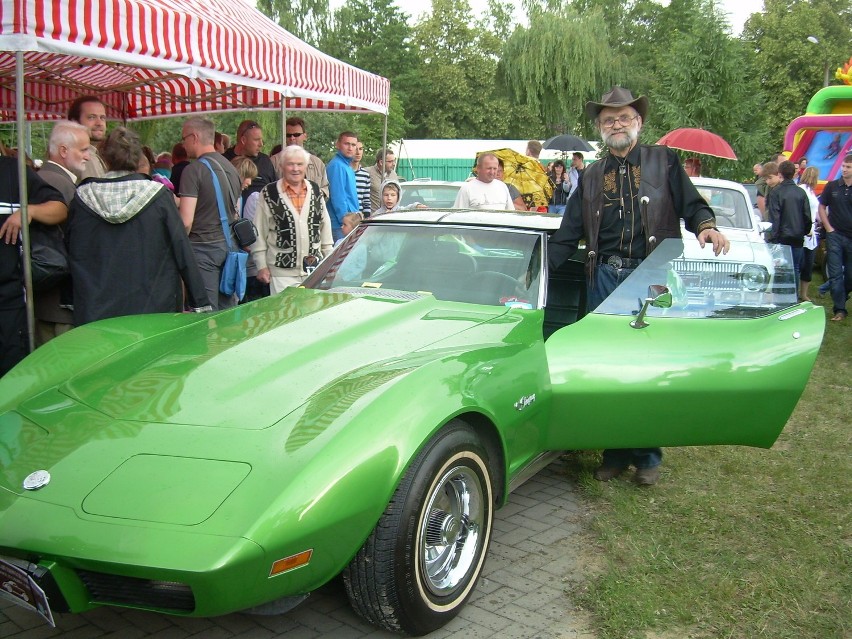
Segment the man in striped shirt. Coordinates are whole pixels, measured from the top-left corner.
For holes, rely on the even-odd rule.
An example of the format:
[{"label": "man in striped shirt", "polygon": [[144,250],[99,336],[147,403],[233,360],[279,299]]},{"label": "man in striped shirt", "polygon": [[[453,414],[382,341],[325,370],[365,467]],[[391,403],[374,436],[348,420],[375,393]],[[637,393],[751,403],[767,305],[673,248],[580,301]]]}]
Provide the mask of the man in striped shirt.
[{"label": "man in striped shirt", "polygon": [[357,195],[360,206],[360,211],[364,218],[368,217],[372,214],[370,198],[370,175],[361,163],[363,157],[364,149],[363,141],[358,140],[355,155],[350,164],[355,173]]}]

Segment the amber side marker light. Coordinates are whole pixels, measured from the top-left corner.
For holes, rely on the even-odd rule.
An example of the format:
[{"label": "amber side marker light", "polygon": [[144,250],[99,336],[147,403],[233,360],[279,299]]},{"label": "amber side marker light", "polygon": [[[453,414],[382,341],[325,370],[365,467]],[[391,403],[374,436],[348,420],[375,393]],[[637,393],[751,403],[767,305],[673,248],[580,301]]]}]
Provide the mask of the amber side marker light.
[{"label": "amber side marker light", "polygon": [[313,548],[300,553],[284,558],[278,560],[273,563],[269,576],[272,577],[308,564],[313,552]]}]

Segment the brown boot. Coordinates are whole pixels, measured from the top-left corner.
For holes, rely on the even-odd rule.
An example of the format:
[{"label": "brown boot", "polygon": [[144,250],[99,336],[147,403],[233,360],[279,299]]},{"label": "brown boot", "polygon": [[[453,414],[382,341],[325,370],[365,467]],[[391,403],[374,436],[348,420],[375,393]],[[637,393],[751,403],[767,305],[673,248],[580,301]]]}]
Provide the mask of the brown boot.
[{"label": "brown boot", "polygon": [[655,467],[651,468],[645,468],[637,469],[635,475],[634,479],[637,484],[641,486],[652,486],[657,482],[660,476],[660,472],[659,467]]},{"label": "brown boot", "polygon": [[599,481],[606,482],[615,478],[625,472],[626,468],[622,467],[606,466],[600,466],[594,473],[594,478]]}]

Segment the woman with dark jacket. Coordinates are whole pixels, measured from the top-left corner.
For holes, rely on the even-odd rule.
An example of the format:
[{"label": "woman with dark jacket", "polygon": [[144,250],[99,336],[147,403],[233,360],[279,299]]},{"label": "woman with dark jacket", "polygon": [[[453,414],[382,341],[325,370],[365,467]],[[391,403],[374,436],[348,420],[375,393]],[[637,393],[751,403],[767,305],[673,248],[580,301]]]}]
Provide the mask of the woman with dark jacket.
[{"label": "woman with dark jacket", "polygon": [[165,186],[136,171],[143,153],[137,134],[120,126],[111,133],[101,148],[101,155],[109,172],[102,178],[90,178],[82,183],[70,205],[67,234],[74,295],[74,320],[76,326],[104,318],[143,313],[179,312],[184,309],[182,282],[185,286],[189,306],[195,309],[210,306],[206,291],[172,194]]},{"label": "woman with dark jacket", "polygon": [[553,194],[548,208],[549,212],[563,213],[566,206],[571,188],[569,177],[566,171],[565,163],[561,160],[556,160],[553,164],[552,172],[550,176],[554,184]]}]

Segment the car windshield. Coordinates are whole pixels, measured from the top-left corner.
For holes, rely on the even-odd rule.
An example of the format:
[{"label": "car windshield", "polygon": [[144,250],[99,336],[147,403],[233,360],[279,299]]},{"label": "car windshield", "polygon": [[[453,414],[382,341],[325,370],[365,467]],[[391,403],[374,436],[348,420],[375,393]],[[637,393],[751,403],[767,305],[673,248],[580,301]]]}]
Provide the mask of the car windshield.
[{"label": "car windshield", "polygon": [[695,185],[699,193],[712,209],[716,217],[717,226],[731,228],[751,230],[753,226],[752,207],[745,195],[737,189],[727,188],[720,186],[703,185]]},{"label": "car windshield", "polygon": [[714,256],[710,245],[701,248],[696,239],[668,239],[663,241],[615,291],[596,309],[596,313],[622,315],[636,315],[649,295],[649,285],[667,285],[672,293],[672,308],[649,308],[647,316],[697,318],[753,318],[767,315],[798,303],[791,249],[786,246],[747,242],[733,242],[727,255]]},{"label": "car windshield", "polygon": [[455,202],[455,198],[459,190],[459,185],[441,185],[425,183],[423,184],[403,184],[400,202],[400,207],[405,207],[419,203],[431,208],[451,208]]},{"label": "car windshield", "polygon": [[541,307],[543,296],[541,280],[543,233],[538,231],[439,225],[384,223],[365,223],[352,232],[304,283],[305,287],[387,297],[412,298],[429,293],[442,300],[532,309]]}]

